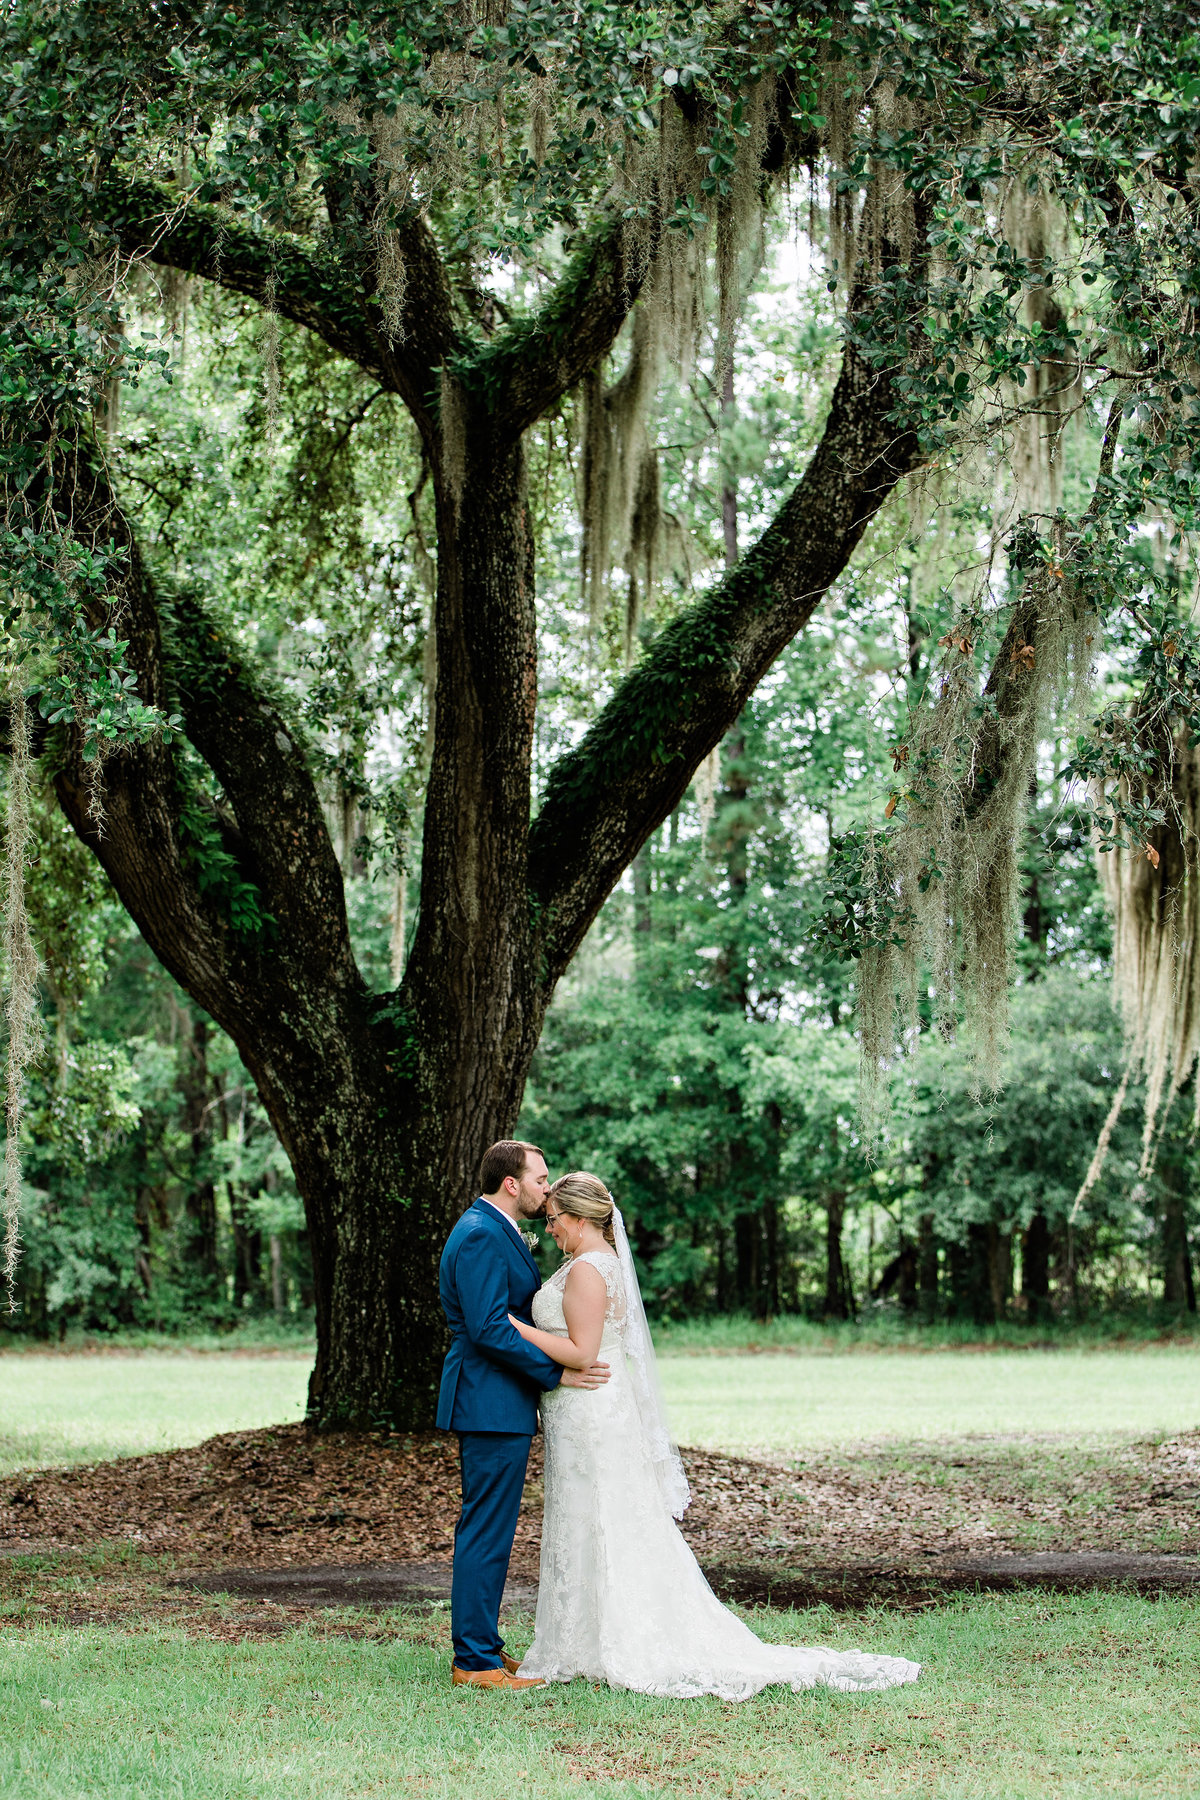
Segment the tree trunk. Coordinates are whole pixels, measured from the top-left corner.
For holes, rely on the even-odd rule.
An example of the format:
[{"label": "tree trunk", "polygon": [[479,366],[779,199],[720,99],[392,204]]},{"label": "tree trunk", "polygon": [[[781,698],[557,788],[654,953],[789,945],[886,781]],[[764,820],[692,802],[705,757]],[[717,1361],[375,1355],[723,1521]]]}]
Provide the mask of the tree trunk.
[{"label": "tree trunk", "polygon": [[824,1317],[845,1320],[854,1316],[853,1293],[848,1271],[843,1258],[841,1238],[844,1220],[845,1194],[836,1190],[826,1196],[826,1274],[824,1308]]},{"label": "tree trunk", "polygon": [[989,1225],[973,1223],[968,1226],[965,1242],[951,1242],[950,1251],[951,1292],[953,1316],[967,1319],[979,1326],[993,1323],[996,1317],[992,1299],[989,1266]]},{"label": "tree trunk", "polygon": [[260,1279],[261,1235],[248,1222],[245,1195],[235,1188],[230,1188],[230,1210],[233,1245],[233,1306],[238,1315],[247,1309],[247,1301],[252,1308],[259,1295]]},{"label": "tree trunk", "polygon": [[763,1207],[764,1247],[765,1259],[763,1290],[763,1312],[765,1317],[769,1318],[781,1311],[781,1278],[779,1248],[779,1229],[778,1206],[774,1197],[767,1197]]},{"label": "tree trunk", "polygon": [[1187,1229],[1187,1194],[1180,1177],[1183,1172],[1177,1163],[1169,1163],[1164,1159],[1160,1169],[1165,1191],[1162,1219],[1163,1265],[1163,1297],[1165,1305],[1183,1308],[1194,1314],[1197,1308],[1193,1273]]},{"label": "tree trunk", "polygon": [[764,1108],[763,1117],[766,1130],[768,1151],[766,1174],[770,1185],[762,1209],[764,1236],[765,1270],[764,1311],[768,1317],[782,1311],[784,1283],[781,1222],[778,1195],[782,1185],[780,1173],[783,1138],[783,1116],[778,1102],[768,1101]]},{"label": "tree trunk", "polygon": [[[1028,871],[1022,914],[1023,935],[1039,954],[1025,963],[1025,979],[1037,980],[1044,971],[1046,952],[1046,938],[1049,921],[1043,904],[1037,866]],[[1036,772],[1029,782],[1030,817],[1035,817],[1038,798],[1038,782]],[[1026,841],[1038,845],[1037,831],[1027,830]]]},{"label": "tree trunk", "polygon": [[1022,1292],[1026,1305],[1026,1315],[1029,1323],[1042,1323],[1050,1318],[1050,1230],[1045,1214],[1040,1210],[1034,1214],[1024,1236],[1022,1251]]},{"label": "tree trunk", "polygon": [[988,1275],[992,1317],[998,1321],[1005,1317],[1012,1288],[1012,1243],[1010,1234],[1001,1232],[998,1226],[993,1223],[988,1226]]},{"label": "tree trunk", "polygon": [[1080,1315],[1081,1305],[1079,1273],[1081,1259],[1085,1265],[1090,1261],[1090,1246],[1085,1238],[1081,1258],[1080,1236],[1069,1218],[1064,1227],[1056,1234],[1059,1266],[1062,1271],[1062,1282],[1066,1290],[1072,1317],[1077,1319]]},{"label": "tree trunk", "polygon": [[902,1233],[899,1251],[885,1266],[878,1281],[871,1290],[874,1298],[882,1298],[895,1289],[898,1302],[902,1310],[911,1313],[917,1308],[919,1269],[917,1248]]},{"label": "tree trunk", "polygon": [[183,1037],[180,1086],[184,1104],[184,1123],[190,1139],[189,1184],[184,1205],[192,1231],[190,1251],[205,1288],[214,1292],[220,1275],[218,1252],[216,1197],[212,1166],[211,1085],[207,1058],[209,1021],[202,1013],[191,1016],[181,1009],[179,1016]]},{"label": "tree trunk", "polygon": [[[447,452],[448,470],[438,476],[437,727],[426,798],[421,891],[444,896],[441,906],[422,904],[399,995],[384,1011],[359,995],[331,1041],[328,1028],[312,1040],[325,1070],[339,1070],[318,1111],[290,1128],[314,1246],[318,1351],[310,1388],[310,1413],[324,1422],[363,1425],[386,1418],[404,1430],[427,1425],[432,1416],[447,1334],[437,1295],[437,1266],[444,1237],[475,1190],[481,1152],[513,1129],[548,997],[539,973],[525,870],[536,693],[536,627],[522,447],[490,443],[485,429],[463,430],[464,441]],[[281,1113],[298,1118],[321,1075],[291,1082]]]},{"label": "tree trunk", "polygon": [[734,1229],[736,1282],[736,1307],[757,1316],[762,1313],[761,1272],[762,1227],[760,1214],[756,1211],[739,1213],[735,1219]]},{"label": "tree trunk", "polygon": [[144,1298],[153,1305],[155,1330],[161,1329],[161,1317],[153,1277],[152,1256],[153,1252],[152,1223],[153,1196],[147,1187],[140,1185],[134,1215],[139,1240],[134,1265]]},{"label": "tree trunk", "polygon": [[899,1254],[900,1263],[897,1282],[897,1299],[903,1312],[912,1313],[917,1309],[919,1270],[916,1248],[908,1238],[902,1238]]},{"label": "tree trunk", "polygon": [[920,1216],[918,1227],[918,1297],[920,1315],[923,1323],[932,1324],[937,1317],[939,1272],[938,1265],[938,1245],[934,1230],[934,1217],[928,1213]]},{"label": "tree trunk", "polygon": [[[744,764],[744,737],[740,723],[725,741],[725,783],[717,828],[721,833],[728,897],[725,939],[715,965],[716,982],[726,1004],[743,1019],[750,1008],[748,961],[745,948],[746,910],[749,871],[748,838],[745,815],[748,786]],[[758,1316],[763,1310],[761,1262],[763,1227],[760,1179],[751,1173],[752,1148],[744,1129],[744,1108],[741,1090],[731,1087],[725,1100],[734,1127],[729,1147],[731,1184],[738,1209],[734,1223],[736,1306]],[[748,1203],[745,1198],[748,1185],[753,1197]]]},{"label": "tree trunk", "polygon": [[635,948],[638,952],[643,951],[652,933],[652,912],[651,897],[652,891],[651,840],[648,839],[634,860],[632,867],[634,902],[633,909]]},{"label": "tree trunk", "polygon": [[738,499],[736,473],[728,458],[724,435],[733,420],[736,405],[735,400],[733,372],[733,357],[731,351],[726,354],[723,373],[720,413],[723,472],[721,500],[724,561],[726,568],[732,568],[738,560]]},{"label": "tree trunk", "polygon": [[308,1229],[306,1224],[296,1234],[298,1298],[301,1311],[306,1314],[315,1307],[315,1297],[312,1267],[312,1252]]},{"label": "tree trunk", "polygon": [[272,1306],[277,1319],[281,1319],[285,1311],[285,1289],[282,1262],[282,1246],[280,1237],[275,1233],[271,1233],[268,1243],[271,1278]]}]

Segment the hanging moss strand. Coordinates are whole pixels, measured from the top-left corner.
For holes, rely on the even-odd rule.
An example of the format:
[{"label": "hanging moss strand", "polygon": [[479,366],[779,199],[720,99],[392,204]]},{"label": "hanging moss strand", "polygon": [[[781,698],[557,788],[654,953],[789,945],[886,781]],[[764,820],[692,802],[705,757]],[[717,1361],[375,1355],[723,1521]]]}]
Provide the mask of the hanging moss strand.
[{"label": "hanging moss strand", "polygon": [[6,1090],[6,1137],[4,1171],[4,1272],[10,1312],[15,1311],[15,1279],[20,1256],[21,1186],[20,1131],[23,1108],[25,1074],[38,1049],[36,990],[38,963],[28,923],[25,900],[25,871],[30,835],[30,745],[27,707],[24,693],[15,684],[10,711],[11,748],[7,801],[6,839],[3,877],[5,910],[4,941],[8,980],[5,1012],[8,1031]]}]

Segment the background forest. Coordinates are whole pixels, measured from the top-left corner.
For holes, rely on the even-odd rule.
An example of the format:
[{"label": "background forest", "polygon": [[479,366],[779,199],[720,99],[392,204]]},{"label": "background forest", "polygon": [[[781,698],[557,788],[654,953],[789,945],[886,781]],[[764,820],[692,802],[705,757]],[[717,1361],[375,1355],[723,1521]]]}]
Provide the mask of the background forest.
[{"label": "background forest", "polygon": [[[839,959],[828,923],[844,833],[885,816],[903,720],[962,601],[955,582],[995,523],[985,502],[941,495],[931,478],[879,515],[852,570],[774,669],[603,910],[551,1009],[517,1130],[543,1145],[554,1171],[584,1166],[605,1176],[629,1218],[649,1300],[668,1319],[729,1312],[1044,1324],[1058,1316],[1194,1313],[1191,1092],[1178,1096],[1152,1176],[1138,1178],[1140,1115],[1132,1095],[1087,1204],[1071,1213],[1124,1065],[1121,1025],[1110,999],[1110,932],[1080,793],[1063,776],[1077,722],[1064,710],[1042,747],[1023,851],[1019,974],[999,1093],[979,1093],[970,1062],[930,1017],[890,1074],[891,1129],[872,1147],[859,1124],[855,961]],[[105,423],[110,461],[137,507],[158,579],[219,593],[234,637],[269,662],[306,734],[341,861],[358,963],[381,995],[400,979],[419,882],[421,774],[428,751],[431,503],[427,468],[399,402],[303,331],[200,282],[143,272],[129,301],[144,335],[169,352],[172,379],[113,389]],[[35,794],[37,852],[28,890],[46,1032],[25,1123],[25,1254],[5,1332],[226,1329],[256,1321],[310,1328],[312,1264],[290,1166],[232,1044],[165,973],[45,790]],[[538,771],[574,741],[636,654],[767,519],[812,450],[827,410],[840,345],[833,302],[785,218],[741,257],[745,305],[731,356],[711,336],[696,363],[664,386],[646,434],[663,497],[605,493],[579,400],[530,434],[541,616]],[[222,847],[216,794],[188,815],[197,861],[232,911],[257,904]],[[1061,434],[1056,478],[1069,503],[1085,492],[1099,457],[1095,420],[1083,413]],[[1105,700],[1129,691],[1119,653],[1098,671]],[[637,370],[633,325],[614,359]]]}]

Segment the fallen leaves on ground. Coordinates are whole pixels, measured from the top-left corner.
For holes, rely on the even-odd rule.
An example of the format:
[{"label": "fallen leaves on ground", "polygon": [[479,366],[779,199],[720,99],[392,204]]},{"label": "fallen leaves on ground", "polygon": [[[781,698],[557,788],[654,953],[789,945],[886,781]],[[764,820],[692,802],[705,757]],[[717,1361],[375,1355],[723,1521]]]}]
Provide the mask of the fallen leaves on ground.
[{"label": "fallen leaves on ground", "polygon": [[435,1433],[395,1440],[346,1434],[315,1435],[299,1424],[218,1436],[192,1448],[21,1477],[0,1487],[0,1545],[79,1545],[101,1541],[128,1541],[198,1569],[232,1565],[285,1566],[292,1563],[434,1560],[450,1557],[457,1504],[457,1448],[452,1440]]},{"label": "fallen leaves on ground", "polygon": [[[1042,1549],[1200,1552],[1200,1431],[1160,1443],[1134,1444],[1082,1455],[1077,1447],[1026,1440],[983,1439],[892,1453],[880,1448],[814,1458],[797,1467],[693,1450],[684,1453],[694,1498],[683,1530],[704,1566],[738,1563],[843,1567],[879,1564],[929,1566],[930,1557]],[[313,1434],[299,1424],[219,1436],[193,1448],[11,1478],[0,1484],[0,1547],[12,1552],[123,1541],[187,1569],[450,1560],[458,1499],[457,1449],[453,1439],[434,1433],[397,1437]],[[516,1579],[536,1579],[541,1513],[541,1442],[535,1438],[511,1571]]]}]

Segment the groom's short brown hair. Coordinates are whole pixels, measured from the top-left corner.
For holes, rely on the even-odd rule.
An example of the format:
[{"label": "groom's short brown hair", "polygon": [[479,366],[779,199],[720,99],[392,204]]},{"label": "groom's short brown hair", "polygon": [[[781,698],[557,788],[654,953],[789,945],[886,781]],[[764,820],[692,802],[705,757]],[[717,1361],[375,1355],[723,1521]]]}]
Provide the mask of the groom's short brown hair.
[{"label": "groom's short brown hair", "polygon": [[506,1178],[512,1177],[519,1180],[524,1171],[527,1158],[530,1153],[545,1157],[543,1152],[537,1145],[517,1140],[502,1140],[493,1144],[486,1152],[482,1160],[480,1171],[480,1190],[486,1196],[497,1192]]}]

